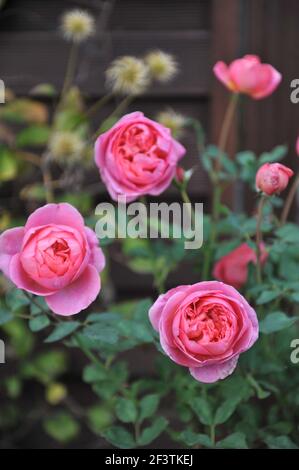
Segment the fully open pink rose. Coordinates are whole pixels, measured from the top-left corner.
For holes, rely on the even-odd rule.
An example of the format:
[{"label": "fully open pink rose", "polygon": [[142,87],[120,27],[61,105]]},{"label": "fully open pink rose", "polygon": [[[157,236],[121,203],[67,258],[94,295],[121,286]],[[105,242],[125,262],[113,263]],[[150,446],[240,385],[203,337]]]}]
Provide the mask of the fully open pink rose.
[{"label": "fully open pink rose", "polygon": [[244,57],[233,61],[228,67],[224,62],[220,61],[216,63],[213,70],[217,78],[231,91],[237,93],[243,93],[248,95],[255,99],[261,99],[270,95],[277,87],[281,80],[281,75],[275,68],[268,64],[262,64],[259,57],[254,55],[245,55]]},{"label": "fully open pink rose", "polygon": [[59,315],[70,315],[75,314],[88,307],[96,298],[100,290],[100,281],[99,272],[104,268],[105,258],[98,244],[98,239],[92,230],[84,226],[84,220],[78,211],[69,204],[64,203],[60,204],[49,204],[36,210],[28,219],[25,227],[19,227],[7,230],[0,236],[0,268],[7,277],[19,288],[44,297],[51,310]]},{"label": "fully open pink rose", "polygon": [[[217,280],[222,281],[238,289],[239,289],[246,283],[248,275],[248,266],[250,262],[256,264],[257,258],[256,252],[246,243],[244,243],[217,261],[214,267],[213,275]],[[261,264],[264,264],[268,256],[267,252],[264,244],[260,244],[260,249],[261,257],[260,255]]]},{"label": "fully open pink rose", "polygon": [[175,175],[177,163],[186,152],[184,147],[171,136],[171,131],[158,123],[145,117],[142,112],[134,112],[123,117],[108,131],[98,137],[95,147],[95,161],[100,171],[101,177],[107,188],[112,199],[116,200],[119,195],[126,196],[128,203],[143,195],[159,195],[168,187]]},{"label": "fully open pink rose", "polygon": [[256,189],[270,196],[274,194],[278,194],[284,190],[287,186],[290,178],[293,176],[294,172],[289,168],[279,163],[266,163],[261,166],[257,172],[256,177]]},{"label": "fully open pink rose", "polygon": [[148,312],[153,328],[159,332],[161,345],[166,354],[175,362],[190,369],[192,376],[200,382],[211,383],[224,378],[231,374],[235,368],[240,354],[250,348],[258,338],[258,322],[256,314],[244,298],[232,287],[217,281],[210,281],[189,285],[185,285],[177,287],[160,296]]}]

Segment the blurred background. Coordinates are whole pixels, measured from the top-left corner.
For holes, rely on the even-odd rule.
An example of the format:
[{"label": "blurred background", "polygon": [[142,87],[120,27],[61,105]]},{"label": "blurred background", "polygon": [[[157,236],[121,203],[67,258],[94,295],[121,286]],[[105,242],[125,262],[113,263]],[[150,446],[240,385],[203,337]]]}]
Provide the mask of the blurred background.
[{"label": "blurred background", "polygon": [[[179,63],[180,73],[168,84],[156,85],[131,105],[129,110],[141,110],[150,117],[155,117],[159,111],[170,108],[180,113],[198,118],[201,122],[211,143],[217,142],[219,128],[227,103],[227,90],[213,78],[212,67],[217,60],[230,61],[247,53],[259,54],[263,62],[269,62],[282,73],[283,81],[271,99],[254,102],[246,98],[242,101],[230,141],[230,153],[240,150],[251,149],[257,153],[270,150],[276,145],[289,144],[288,164],[296,171],[297,159],[294,150],[295,140],[298,132],[299,106],[290,102],[290,82],[298,76],[299,51],[297,45],[299,3],[295,0],[80,0],[2,0],[0,18],[1,78],[17,95],[26,96],[34,86],[40,83],[52,83],[57,90],[61,89],[70,45],[63,40],[58,30],[59,18],[65,10],[76,7],[88,9],[96,18],[96,36],[80,46],[80,59],[75,81],[91,103],[105,93],[104,71],[113,58],[126,54],[141,56],[151,49],[161,49],[174,55]],[[189,150],[184,162],[185,169],[195,165],[198,171],[191,181],[190,192],[193,200],[204,202],[208,211],[209,195],[209,185],[199,161],[192,132],[186,130],[183,140]],[[137,286],[140,294],[148,293],[149,283],[147,278],[124,272],[124,268],[115,265],[114,270],[120,294],[129,295],[134,294]],[[243,187],[230,188],[226,193],[227,201],[237,212],[249,207],[251,197],[243,193]],[[0,190],[4,206],[12,203],[11,194],[13,183]],[[112,101],[93,118],[96,124],[113,109],[116,103]],[[97,193],[98,202],[107,196],[103,186]],[[179,197],[173,188],[166,195],[170,200]],[[98,176],[91,170],[90,182],[98,182]]]},{"label": "blurred background", "polygon": [[[220,125],[228,102],[228,91],[213,77],[212,66],[218,60],[229,62],[247,53],[259,55],[263,62],[269,63],[282,73],[283,81],[270,99],[255,102],[242,98],[229,143],[229,153],[250,149],[259,154],[283,143],[289,146],[287,164],[297,172],[298,160],[294,149],[299,127],[299,106],[290,102],[291,81],[299,77],[299,50],[298,46],[299,4],[297,0],[43,0],[0,0],[0,51],[1,61],[0,76],[6,87],[19,97],[32,96],[31,91],[39,83],[52,83],[59,94],[62,86],[70,46],[62,37],[59,28],[60,17],[67,9],[82,8],[93,14],[96,20],[96,35],[80,46],[80,58],[74,79],[90,105],[105,94],[105,70],[114,58],[126,54],[142,56],[149,51],[159,49],[174,55],[179,65],[179,74],[168,84],[156,84],[129,106],[129,111],[140,110],[153,119],[158,112],[171,108],[183,115],[197,118],[205,129],[209,143],[217,143]],[[71,358],[71,367],[61,351],[51,350],[46,357],[41,357],[37,364],[23,365],[27,377],[37,379],[43,386],[47,386],[49,377],[54,380],[62,374],[67,385],[76,389],[76,394],[88,404],[89,398],[80,388],[80,376],[76,375],[77,357]],[[114,284],[114,294],[118,300],[140,298],[154,294],[151,276],[134,273],[112,256],[110,269]],[[205,212],[209,211],[209,183],[200,162],[193,132],[186,128],[182,140],[188,150],[183,162],[184,169],[196,167],[196,172],[190,183],[190,194],[193,201],[203,202]],[[0,215],[9,212],[21,217],[30,209],[34,210],[39,204],[18,199],[19,191],[26,184],[28,176],[25,172],[16,179],[0,182]],[[4,433],[0,446],[9,446],[16,442],[22,447],[57,446],[54,441],[45,441],[33,424],[39,409],[34,420],[22,418],[26,429],[12,438]],[[246,193],[242,185],[238,184],[228,188],[225,194],[226,202],[238,213],[252,207],[252,193]],[[32,350],[33,337],[19,324],[14,330],[8,326],[5,333],[11,336],[19,356],[25,355]],[[92,207],[104,200],[110,200],[94,168],[89,168],[86,177],[88,184],[97,187],[93,194]],[[20,407],[26,409],[40,398],[40,390],[27,383]],[[167,281],[169,285],[196,281],[195,275],[186,268],[172,274]],[[0,424],[18,423],[17,405],[1,411]],[[95,128],[117,105],[118,99],[114,98],[93,117]],[[180,200],[176,188],[170,188],[160,199],[164,201]],[[150,362],[150,357],[140,351],[140,363],[136,365],[136,375]],[[50,97],[37,97],[51,110],[58,99],[55,95]],[[18,381],[8,382],[9,394],[19,396]],[[292,216],[299,221],[299,211],[294,207]],[[7,134],[1,130],[0,141],[7,140]],[[86,435],[86,441],[90,447],[90,436]],[[161,448],[170,443],[162,441]],[[77,407],[70,402],[69,407]]]}]

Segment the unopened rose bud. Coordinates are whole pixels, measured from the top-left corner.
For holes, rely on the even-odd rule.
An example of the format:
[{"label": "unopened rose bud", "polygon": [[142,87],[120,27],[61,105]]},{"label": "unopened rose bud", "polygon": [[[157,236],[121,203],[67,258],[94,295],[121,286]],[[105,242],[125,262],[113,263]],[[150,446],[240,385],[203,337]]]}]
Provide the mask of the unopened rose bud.
[{"label": "unopened rose bud", "polygon": [[183,183],[185,180],[185,171],[182,167],[178,166],[176,169],[176,179],[179,183]]},{"label": "unopened rose bud", "polygon": [[256,189],[270,196],[274,194],[278,194],[284,190],[287,187],[289,180],[293,175],[293,171],[289,168],[279,163],[266,163],[261,166],[256,175]]}]

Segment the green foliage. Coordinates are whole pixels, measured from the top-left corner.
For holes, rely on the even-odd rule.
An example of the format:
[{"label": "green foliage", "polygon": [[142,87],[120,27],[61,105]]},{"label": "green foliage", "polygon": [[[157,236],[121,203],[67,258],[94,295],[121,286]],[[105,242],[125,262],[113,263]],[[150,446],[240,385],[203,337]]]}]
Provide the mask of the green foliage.
[{"label": "green foliage", "polygon": [[44,420],[43,425],[46,432],[50,436],[55,440],[62,444],[66,444],[76,438],[79,433],[80,428],[78,422],[69,414],[65,412],[62,412]]},{"label": "green foliage", "polygon": [[50,130],[48,126],[43,125],[35,126],[31,126],[26,128],[19,133],[16,139],[16,144],[18,148],[26,147],[45,146],[48,141],[50,134]]}]

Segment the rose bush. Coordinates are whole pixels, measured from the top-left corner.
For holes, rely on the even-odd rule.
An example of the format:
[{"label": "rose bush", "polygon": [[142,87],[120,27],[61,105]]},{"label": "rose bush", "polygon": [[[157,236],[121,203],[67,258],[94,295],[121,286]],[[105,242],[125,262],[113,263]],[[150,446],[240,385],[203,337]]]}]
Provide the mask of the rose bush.
[{"label": "rose bush", "polygon": [[[274,67],[251,55],[235,60],[228,66],[219,61],[214,68],[215,75],[232,92],[217,145],[209,145],[202,126],[197,120],[170,110],[159,112],[155,121],[138,112],[126,114],[128,105],[157,79],[162,85],[179,71],[175,58],[162,51],[145,51],[144,57],[117,57],[105,73],[109,93],[89,107],[79,88],[73,86],[76,55],[73,48],[58,105],[50,110],[40,95],[51,98],[58,93],[48,84],[40,84],[31,91],[32,98],[19,98],[7,93],[7,103],[0,108],[0,181],[5,199],[0,215],[0,267],[4,274],[0,279],[0,328],[7,347],[7,362],[1,382],[0,447],[36,447],[36,437],[50,436],[45,446],[80,446],[80,435],[86,446],[130,448],[168,445],[187,448],[298,448],[298,396],[299,376],[296,370],[299,302],[299,231],[297,225],[288,221],[299,183],[298,175],[290,181],[293,171],[281,163],[288,149],[281,145],[259,155],[247,150],[229,156],[226,152],[230,128],[239,100],[266,98],[277,88],[282,77]],[[173,181],[178,199],[188,203],[189,181],[197,167],[183,169],[185,149],[175,138],[183,137],[187,127],[197,144],[196,153],[210,180],[211,213],[204,212],[204,243],[200,249],[185,250],[185,237],[175,238],[175,227],[170,223],[168,240],[101,238],[100,244],[93,230],[97,222],[93,209],[104,199],[97,169],[113,201],[122,195],[129,201],[162,194]],[[61,26],[65,38],[76,48],[94,34],[96,22],[87,12],[75,10],[64,15]],[[152,281],[153,298],[145,298],[136,285],[133,300],[127,289],[118,290],[115,273],[127,276],[129,270]],[[246,188],[249,211],[234,212],[223,201],[223,191],[237,182],[241,197]],[[102,122],[97,122],[98,110],[104,115],[106,102],[112,104],[112,96],[117,106]],[[145,222],[159,231],[165,228],[149,217]],[[84,384],[75,385],[81,368]],[[62,318],[80,312],[75,318]],[[127,214],[126,222],[135,221]]]}]

